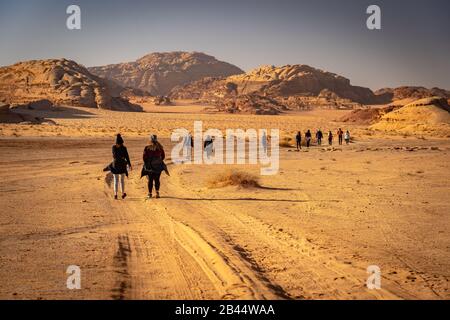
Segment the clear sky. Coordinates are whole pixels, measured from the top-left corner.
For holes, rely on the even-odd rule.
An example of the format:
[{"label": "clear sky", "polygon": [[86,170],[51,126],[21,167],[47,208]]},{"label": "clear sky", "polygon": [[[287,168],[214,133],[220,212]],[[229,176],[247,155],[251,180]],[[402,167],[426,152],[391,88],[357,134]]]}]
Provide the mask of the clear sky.
[{"label": "clear sky", "polygon": [[[204,52],[248,70],[261,65],[280,65],[302,63],[340,74],[350,79],[353,84],[376,89],[389,86],[411,85],[436,86],[450,90],[450,0],[315,0],[311,1],[293,0],[266,1],[262,0],[129,0],[125,1],[75,0],[0,0],[0,65],[7,65],[24,60],[66,57],[87,66],[93,66],[134,60],[148,53],[179,50]],[[371,31],[366,28],[366,8],[371,4],[380,5],[382,12],[382,30]],[[66,28],[66,7],[74,3],[81,7],[82,30],[71,31]]]}]

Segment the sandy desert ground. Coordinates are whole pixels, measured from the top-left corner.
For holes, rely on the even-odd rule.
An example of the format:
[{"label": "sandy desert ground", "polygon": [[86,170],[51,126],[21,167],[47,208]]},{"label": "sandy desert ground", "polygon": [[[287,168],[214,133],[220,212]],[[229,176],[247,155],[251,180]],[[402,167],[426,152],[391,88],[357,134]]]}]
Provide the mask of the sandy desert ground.
[{"label": "sandy desert ground", "polygon": [[[326,110],[276,116],[227,115],[201,113],[201,106],[156,107],[146,106],[148,113],[129,113],[77,108],[62,108],[58,111],[25,111],[53,120],[56,124],[0,124],[0,231],[0,298],[5,299],[449,299],[450,257],[450,209],[448,194],[450,184],[449,139],[399,135],[384,135],[356,125],[349,126],[335,121],[346,112]],[[146,182],[140,179],[141,153],[150,133],[157,133],[168,151],[171,143],[168,138],[173,129],[181,127],[192,129],[193,120],[203,120],[205,127],[224,128],[280,128],[285,136],[299,130],[349,128],[355,140],[349,146],[317,147],[297,152],[287,148],[280,149],[280,171],[278,175],[260,177],[261,188],[210,188],[207,181],[230,168],[223,165],[170,165],[171,177],[162,176],[162,199],[145,200]],[[124,201],[113,201],[110,180],[101,170],[110,160],[111,146],[116,132],[123,133],[134,167],[126,184],[129,197]],[[82,290],[66,289],[66,267],[77,264],[82,269]],[[369,290],[366,286],[368,265],[379,265],[382,275],[382,290]],[[258,174],[260,166],[234,165],[232,169]]]}]

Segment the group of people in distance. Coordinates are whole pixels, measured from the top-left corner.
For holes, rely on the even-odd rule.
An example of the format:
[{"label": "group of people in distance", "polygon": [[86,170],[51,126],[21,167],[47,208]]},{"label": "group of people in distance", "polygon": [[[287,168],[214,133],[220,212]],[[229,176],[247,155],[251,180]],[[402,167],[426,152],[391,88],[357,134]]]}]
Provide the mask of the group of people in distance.
[{"label": "group of people in distance", "polygon": [[[338,140],[339,146],[343,144],[344,139],[347,145],[350,143],[350,132],[347,130],[344,134],[344,132],[340,127],[336,134],[338,136]],[[312,140],[312,132],[308,129],[304,135],[305,139],[305,144],[308,149],[311,146]],[[315,135],[317,145],[321,146],[324,135],[320,128],[318,129]],[[296,146],[297,150],[300,150],[302,145],[302,135],[300,131],[298,131],[295,138],[296,140]],[[331,130],[328,133],[328,144],[331,146],[333,143],[334,136]]]},{"label": "group of people in distance", "polygon": [[[148,199],[152,199],[153,188],[155,188],[156,194],[156,198],[160,198],[160,177],[163,170],[169,176],[166,164],[164,163],[165,153],[163,146],[160,144],[156,135],[151,135],[149,144],[144,148],[143,155],[143,160],[144,164],[141,173],[141,178],[147,175],[148,185]],[[124,140],[120,134],[117,134],[115,143],[112,147],[112,151],[113,161],[102,171],[109,171],[113,174],[114,199],[118,200],[119,183],[121,188],[122,194],[121,198],[125,199],[127,195],[125,192],[125,176],[128,177],[128,170],[132,170],[132,167],[128,151],[124,144]],[[336,134],[338,137],[339,145],[343,145],[343,139],[348,145],[350,141],[350,134],[348,130],[345,133],[340,127]],[[213,150],[213,144],[214,140],[208,135],[205,139],[203,148],[209,158]],[[191,149],[193,146],[193,140],[190,134],[184,138],[184,147]],[[312,133],[308,129],[304,136],[306,141],[306,147],[310,147],[312,140]],[[315,135],[317,145],[322,145],[323,133],[319,128]],[[302,140],[302,135],[299,130],[296,136],[296,144],[297,150],[301,150]],[[328,143],[331,147],[333,143],[333,133],[329,130],[328,137]],[[266,142],[267,138],[264,132],[263,138],[265,150],[267,147]]]}]

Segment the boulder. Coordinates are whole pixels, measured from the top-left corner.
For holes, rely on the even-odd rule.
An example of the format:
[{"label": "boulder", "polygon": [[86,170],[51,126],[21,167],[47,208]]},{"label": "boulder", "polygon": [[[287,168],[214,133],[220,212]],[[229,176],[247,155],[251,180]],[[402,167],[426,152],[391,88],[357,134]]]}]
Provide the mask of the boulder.
[{"label": "boulder", "polygon": [[173,105],[169,97],[165,96],[158,96],[153,99],[153,103],[158,106],[169,106]]}]

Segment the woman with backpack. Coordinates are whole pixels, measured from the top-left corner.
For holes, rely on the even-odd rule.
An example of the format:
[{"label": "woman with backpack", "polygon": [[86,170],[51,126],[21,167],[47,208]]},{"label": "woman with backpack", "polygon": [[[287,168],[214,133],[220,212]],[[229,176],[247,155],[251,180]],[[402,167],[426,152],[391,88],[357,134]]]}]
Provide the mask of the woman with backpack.
[{"label": "woman with backpack", "polygon": [[159,142],[156,135],[151,135],[150,140],[150,144],[144,148],[143,157],[144,165],[142,170],[141,177],[146,175],[148,179],[148,194],[147,198],[152,199],[153,183],[155,188],[156,194],[156,198],[160,198],[159,189],[160,191],[160,178],[162,171],[168,171],[164,163],[165,155],[164,148]]},{"label": "woman with backpack", "polygon": [[132,169],[131,163],[129,157],[127,149],[124,145],[124,141],[120,134],[117,134],[116,139],[116,143],[112,146],[113,161],[109,167],[109,169],[113,175],[114,179],[114,199],[116,200],[118,199],[118,195],[119,179],[120,181],[121,188],[122,194],[122,200],[128,195],[125,192],[125,176],[128,176],[128,167]]}]

